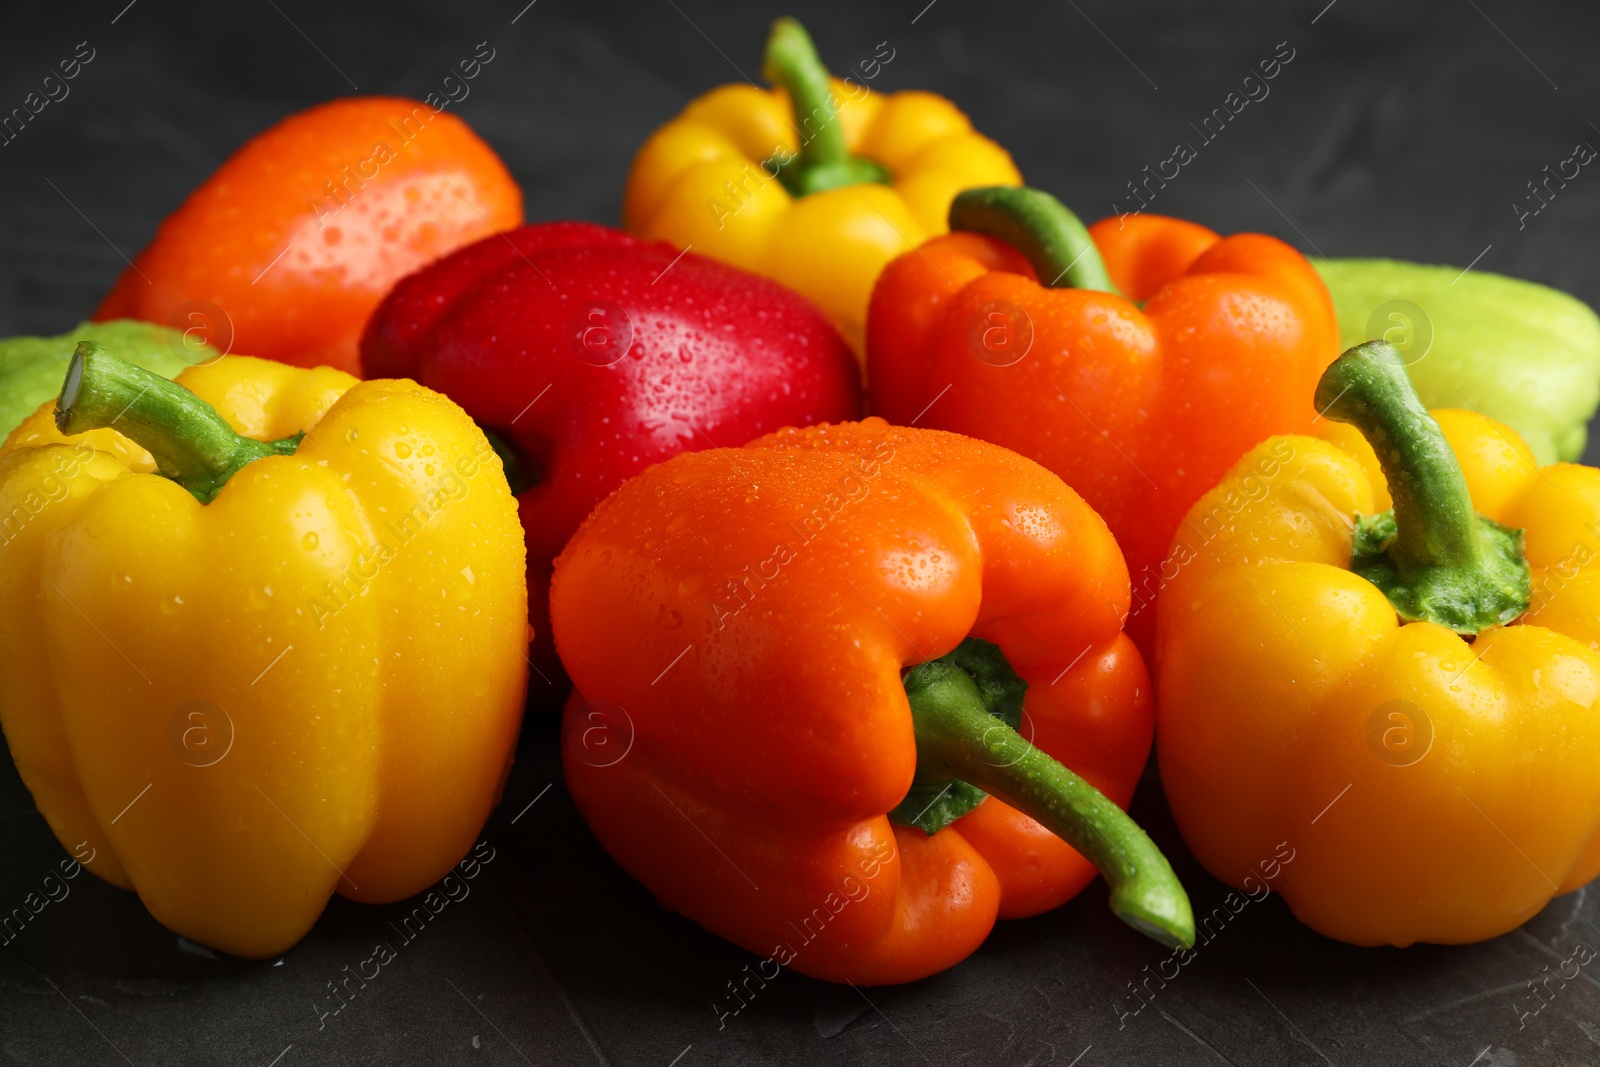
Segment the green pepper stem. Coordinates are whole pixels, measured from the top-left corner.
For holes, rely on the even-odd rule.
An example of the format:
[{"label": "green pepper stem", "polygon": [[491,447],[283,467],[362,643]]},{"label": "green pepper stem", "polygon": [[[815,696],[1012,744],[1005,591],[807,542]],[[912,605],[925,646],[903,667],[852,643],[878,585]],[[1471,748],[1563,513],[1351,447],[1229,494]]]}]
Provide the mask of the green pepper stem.
[{"label": "green pepper stem", "polygon": [[1529,598],[1529,574],[1519,531],[1510,530],[1477,515],[1459,462],[1439,426],[1418,398],[1398,351],[1387,341],[1372,340],[1349,349],[1325,370],[1315,392],[1315,404],[1325,417],[1355,425],[1374,449],[1393,500],[1393,515],[1358,519],[1352,568],[1381,588],[1404,618],[1437,622],[1461,633],[1476,633],[1489,626],[1509,622],[1526,609]]},{"label": "green pepper stem", "polygon": [[804,27],[796,20],[786,16],[775,21],[769,34],[762,74],[771,83],[781,86],[789,95],[800,148],[797,157],[776,162],[779,179],[793,195],[800,196],[858,182],[888,183],[890,173],[879,163],[849,154],[837,115],[829,75]]},{"label": "green pepper stem", "polygon": [[1394,502],[1397,536],[1390,555],[1402,566],[1447,566],[1475,564],[1483,554],[1476,515],[1460,465],[1438,425],[1419,400],[1397,351],[1387,342],[1376,339],[1350,349],[1327,369],[1316,388],[1315,404],[1325,417],[1355,425],[1375,450]]},{"label": "green pepper stem", "polygon": [[[763,75],[767,80],[784,88],[789,96],[801,141],[798,163],[802,167],[814,167],[842,162],[849,157],[833,103],[829,74],[804,26],[793,18],[783,17],[775,21],[771,29],[764,60]],[[807,116],[816,120],[813,126],[807,126]]]},{"label": "green pepper stem", "polygon": [[908,672],[904,680],[914,719],[919,780],[934,776],[965,782],[993,795],[1047,827],[1084,856],[1100,871],[1111,887],[1110,907],[1122,920],[1169,947],[1191,947],[1195,939],[1192,907],[1170,864],[1146,834],[1126,813],[1089,783],[1032,744],[986,709],[974,678],[952,663],[935,661]]},{"label": "green pepper stem", "polygon": [[106,351],[97,341],[83,341],[74,351],[55,411],[55,424],[64,435],[111,427],[152,453],[159,472],[189,490],[201,503],[209,503],[237,470],[259,457],[292,454],[304,434],[266,443],[238,434],[212,406],[185,387],[136,366]]},{"label": "green pepper stem", "polygon": [[1045,287],[1083,289],[1117,293],[1096,245],[1081,221],[1055,197],[1041,190],[1024,187],[993,186],[966,190],[954,197],[949,214],[950,230],[982,233],[1001,240],[1024,255]]}]

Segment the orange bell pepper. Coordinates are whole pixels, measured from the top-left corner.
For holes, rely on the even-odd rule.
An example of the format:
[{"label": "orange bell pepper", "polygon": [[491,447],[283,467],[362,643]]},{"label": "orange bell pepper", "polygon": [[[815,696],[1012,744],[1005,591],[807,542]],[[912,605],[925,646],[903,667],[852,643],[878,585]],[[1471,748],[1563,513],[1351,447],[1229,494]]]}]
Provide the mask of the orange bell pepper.
[{"label": "orange bell pepper", "polygon": [[575,685],[562,730],[565,777],[578,807],[607,850],[669,907],[772,961],[831,982],[908,982],[954,965],[977,948],[998,918],[1036,914],[1075,896],[1100,869],[1112,885],[1111,907],[1130,924],[1173,946],[1193,943],[1190,905],[1164,857],[1123,811],[1145,763],[1153,725],[1150,687],[1141,656],[1119,627],[1129,597],[1126,569],[1106,527],[1079,497],[1036,463],[981,441],[870,421],[782,430],[739,449],[682,454],[631,479],[594,511],[557,561],[550,603],[557,647]]},{"label": "orange bell pepper", "polygon": [[1186,511],[1243,453],[1273,433],[1308,431],[1315,415],[1310,399],[1319,373],[1338,353],[1338,327],[1327,290],[1308,261],[1280,240],[1259,234],[1219,235],[1190,222],[1149,215],[1104,220],[1087,230],[1056,199],[1036,190],[995,188],[965,191],[951,207],[952,231],[891,262],[874,289],[868,323],[868,373],[872,411],[894,422],[924,425],[974,435],[1024,453],[1062,477],[1103,516],[1126,555],[1134,586],[1129,631],[1147,651],[1156,613],[1148,608],[1170,576],[1161,569],[1167,548]]},{"label": "orange bell pepper", "polygon": [[162,224],[154,240],[135,259],[97,310],[95,321],[132,318],[171,325],[218,348],[310,367],[326,364],[359,375],[358,342],[367,317],[394,282],[443,254],[522,222],[521,192],[496,154],[460,119],[417,101],[386,96],[336,100],[289,117],[243,145]]}]

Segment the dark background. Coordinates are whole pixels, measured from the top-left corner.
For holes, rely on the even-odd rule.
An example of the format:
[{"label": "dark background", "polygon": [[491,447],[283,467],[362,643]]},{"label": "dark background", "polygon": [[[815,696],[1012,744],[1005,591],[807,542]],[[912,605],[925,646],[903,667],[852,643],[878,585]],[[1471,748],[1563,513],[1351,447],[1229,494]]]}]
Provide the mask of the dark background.
[{"label": "dark background", "polygon": [[[1013,155],[1026,178],[1097,218],[1204,116],[1286,40],[1295,58],[1151,206],[1220,229],[1271,232],[1309,253],[1398,256],[1520,274],[1600,304],[1600,176],[1584,172],[1520,231],[1514,204],[1582,139],[1600,147],[1595,5],[1516,5],[1507,0],[1180,3],[934,1],[715,5],[701,0],[391,3],[365,8],[295,0],[97,2],[71,5],[8,5],[0,19],[0,113],[10,110],[85,39],[97,52],[62,102],[50,104],[0,156],[0,334],[62,332],[83,318],[164,216],[242,141],[291,112],[352,91],[425,96],[483,40],[497,53],[456,109],[500,152],[525,190],[529,220],[577,217],[615,223],[630,155],[648,133],[707,87],[757,73],[766,23],[786,10],[803,18],[835,71],[848,71],[887,42],[895,51],[873,89],[927,88],[950,96]],[[84,876],[0,952],[0,1054],[15,1064],[220,1063],[281,1067],[318,1063],[777,1064],[1450,1064],[1477,1067],[1600,1061],[1600,964],[1530,992],[1582,947],[1600,945],[1600,907],[1580,892],[1556,901],[1524,929],[1476,947],[1358,951],[1300,928],[1276,897],[1248,907],[1136,1016],[1128,986],[1167,954],[1109,917],[1100,883],[1055,914],[1001,925],[978,954],[946,973],[908,987],[854,990],[784,972],[735,1016],[726,988],[754,958],[661,911],[594,843],[562,791],[549,721],[529,723],[503,805],[484,832],[496,853],[466,900],[451,906],[340,1014],[317,1024],[329,983],[367,957],[401,909],[333,903],[313,934],[276,964],[215,959],[158,927],[134,897]],[[19,905],[64,856],[6,761],[0,761],[0,912]],[[1206,913],[1224,894],[1183,851],[1151,779],[1134,805]]]}]

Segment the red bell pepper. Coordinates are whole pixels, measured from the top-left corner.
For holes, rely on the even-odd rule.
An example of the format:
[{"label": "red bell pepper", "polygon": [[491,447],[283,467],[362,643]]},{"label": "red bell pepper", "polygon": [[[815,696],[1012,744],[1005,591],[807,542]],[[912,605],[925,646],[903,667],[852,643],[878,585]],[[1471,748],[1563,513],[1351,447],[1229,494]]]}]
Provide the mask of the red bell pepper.
[{"label": "red bell pepper", "polygon": [[855,418],[862,404],[856,362],[844,341],[816,307],[776,283],[710,259],[589,223],[559,222],[529,226],[470,245],[402,280],[373,314],[361,343],[363,370],[368,377],[409,377],[455,400],[488,431],[512,469],[527,541],[530,619],[535,630],[533,664],[550,679],[560,670],[548,632],[548,590],[552,560],[596,503],[642,469],[684,451],[737,445],[781,427]]}]

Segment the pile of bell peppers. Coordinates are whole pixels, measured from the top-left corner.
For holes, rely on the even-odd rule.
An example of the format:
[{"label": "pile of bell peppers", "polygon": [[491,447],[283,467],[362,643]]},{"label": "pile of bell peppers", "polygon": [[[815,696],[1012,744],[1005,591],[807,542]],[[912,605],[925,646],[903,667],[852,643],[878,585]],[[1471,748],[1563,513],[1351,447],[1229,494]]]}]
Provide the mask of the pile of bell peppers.
[{"label": "pile of bell peppers", "polygon": [[774,963],[829,981],[876,985],[923,979],[978,951],[995,923],[1059,908],[1103,875],[1111,911],[1136,931],[1182,951],[1194,943],[1194,914],[1169,861],[1126,811],[1153,749],[1183,842],[1214,877],[1238,887],[1285,842],[1295,849],[1274,886],[1306,924],[1360,945],[1476,941],[1505,932],[1600,873],[1600,474],[1576,463],[1600,390],[1600,319],[1573,298],[1512,279],[1380,260],[1310,261],[1279,239],[1145,214],[1085,225],[942,97],[833,79],[802,26],[780,18],[767,41],[763,88],[724,85],[695,100],[640,147],[627,182],[621,231],[581,220],[522,225],[522,193],[488,145],[432,103],[357,97],[295,114],[243,146],[171,216],[85,324],[61,336],[0,340],[0,725],[22,778],[58,840],[178,934],[239,956],[274,957],[306,935],[333,894],[376,903],[418,894],[466,855],[504,789],[523,715],[559,716],[565,785],[600,844],[667,907]]}]

